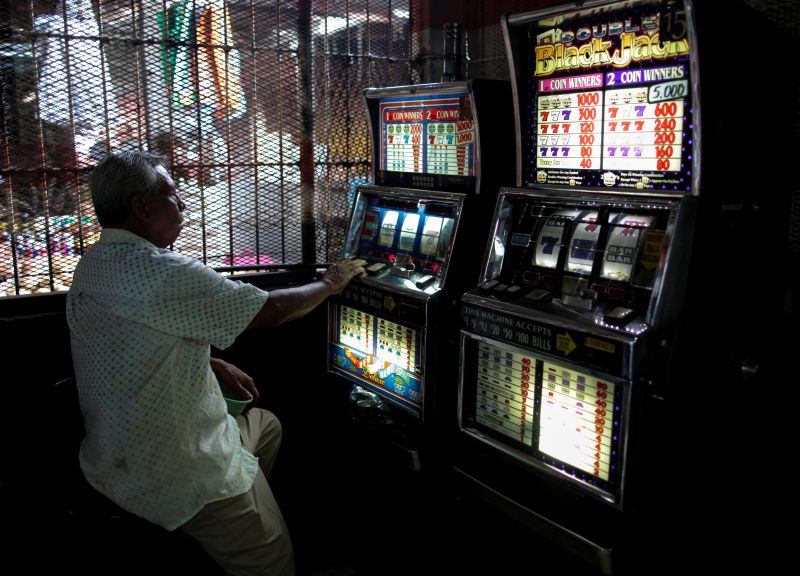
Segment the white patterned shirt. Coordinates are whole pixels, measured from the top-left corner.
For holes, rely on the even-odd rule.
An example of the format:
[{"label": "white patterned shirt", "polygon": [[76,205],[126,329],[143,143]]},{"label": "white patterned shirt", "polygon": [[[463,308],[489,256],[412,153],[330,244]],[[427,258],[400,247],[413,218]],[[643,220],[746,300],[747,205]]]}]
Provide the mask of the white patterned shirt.
[{"label": "white patterned shirt", "polygon": [[157,247],[137,235],[125,230],[106,228],[98,241],[78,263],[67,299],[67,318],[71,333],[72,354],[82,413],[87,433],[80,450],[80,466],[91,485],[125,509],[171,530],[188,521],[207,503],[242,494],[251,488],[258,468],[257,459],[241,446],[238,424],[227,414],[225,402],[209,363],[211,345],[223,349],[231,345],[265,303],[269,294],[254,286],[227,279],[196,260]]}]

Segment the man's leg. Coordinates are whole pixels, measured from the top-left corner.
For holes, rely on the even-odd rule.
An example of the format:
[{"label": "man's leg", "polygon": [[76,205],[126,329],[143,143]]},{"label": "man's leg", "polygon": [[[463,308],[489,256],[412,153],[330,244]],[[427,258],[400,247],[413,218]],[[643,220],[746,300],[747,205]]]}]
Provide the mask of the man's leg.
[{"label": "man's leg", "polygon": [[269,478],[281,444],[282,432],[281,423],[274,414],[266,410],[258,408],[254,408],[236,418],[238,423],[243,444],[249,451],[259,458],[259,463],[267,479]]},{"label": "man's leg", "polygon": [[259,457],[261,468],[258,472],[253,487],[245,494],[206,505],[197,515],[180,528],[200,542],[208,553],[230,574],[237,576],[290,576],[294,574],[294,561],[291,543],[286,525],[265,476],[271,469],[280,446],[281,428],[280,423],[274,415],[264,410],[254,408],[245,415],[237,417],[244,446]]}]

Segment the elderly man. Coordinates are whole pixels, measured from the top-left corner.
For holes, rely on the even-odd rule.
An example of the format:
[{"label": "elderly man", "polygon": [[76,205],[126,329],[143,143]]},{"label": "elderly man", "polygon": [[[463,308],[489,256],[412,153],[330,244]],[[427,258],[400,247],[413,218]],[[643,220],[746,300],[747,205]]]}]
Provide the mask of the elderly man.
[{"label": "elderly man", "polygon": [[199,262],[168,250],[181,231],[184,206],[161,157],[139,152],[123,152],[108,157],[95,168],[91,181],[92,200],[103,231],[100,240],[80,261],[66,302],[77,385],[87,434],[81,446],[80,465],[91,485],[122,507],[170,530],[180,528],[197,540],[231,574],[294,574],[291,541],[267,480],[280,443],[281,427],[274,415],[257,407],[235,419],[228,415],[217,379],[257,401],[258,392],[251,378],[231,364],[210,357],[210,344],[224,350],[247,327],[272,326],[303,316],[333,294],[340,292],[353,277],[363,272],[364,260],[340,262],[328,269],[321,280],[299,287],[265,292],[251,285],[226,279]]}]

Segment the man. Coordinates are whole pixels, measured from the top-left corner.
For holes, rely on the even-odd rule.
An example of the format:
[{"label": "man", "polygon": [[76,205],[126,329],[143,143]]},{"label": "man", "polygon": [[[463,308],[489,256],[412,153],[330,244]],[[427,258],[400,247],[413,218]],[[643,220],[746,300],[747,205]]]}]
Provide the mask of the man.
[{"label": "man", "polygon": [[100,239],[80,261],[66,302],[77,385],[87,434],[81,446],[80,463],[85,476],[94,487],[122,507],[170,530],[180,527],[196,539],[231,574],[294,574],[293,553],[285,524],[266,480],[280,444],[280,424],[270,412],[256,408],[235,419],[227,415],[217,378],[244,395],[259,398],[253,380],[231,364],[210,357],[210,344],[224,350],[248,326],[272,326],[303,316],[364,271],[364,260],[341,262],[328,269],[321,280],[299,287],[266,292],[247,284],[228,280],[199,262],[167,250],[180,234],[185,207],[161,157],[141,152],[123,152],[108,157],[95,168],[91,180],[92,200],[103,231]]}]

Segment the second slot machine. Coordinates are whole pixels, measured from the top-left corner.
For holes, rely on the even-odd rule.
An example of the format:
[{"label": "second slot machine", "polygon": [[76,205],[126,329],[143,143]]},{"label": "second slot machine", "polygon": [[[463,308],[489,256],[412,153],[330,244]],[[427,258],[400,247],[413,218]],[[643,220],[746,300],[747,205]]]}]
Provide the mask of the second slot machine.
[{"label": "second slot machine", "polygon": [[453,420],[457,377],[457,318],[455,305],[462,292],[476,281],[480,262],[475,256],[483,249],[484,237],[475,231],[488,229],[489,219],[499,186],[513,178],[513,122],[510,112],[510,91],[507,83],[474,81],[366,90],[374,149],[374,184],[358,186],[342,257],[367,259],[366,276],[355,280],[329,304],[329,373],[353,385],[351,397],[366,419],[383,420],[412,468],[421,467],[421,454],[435,443],[445,419]]}]

